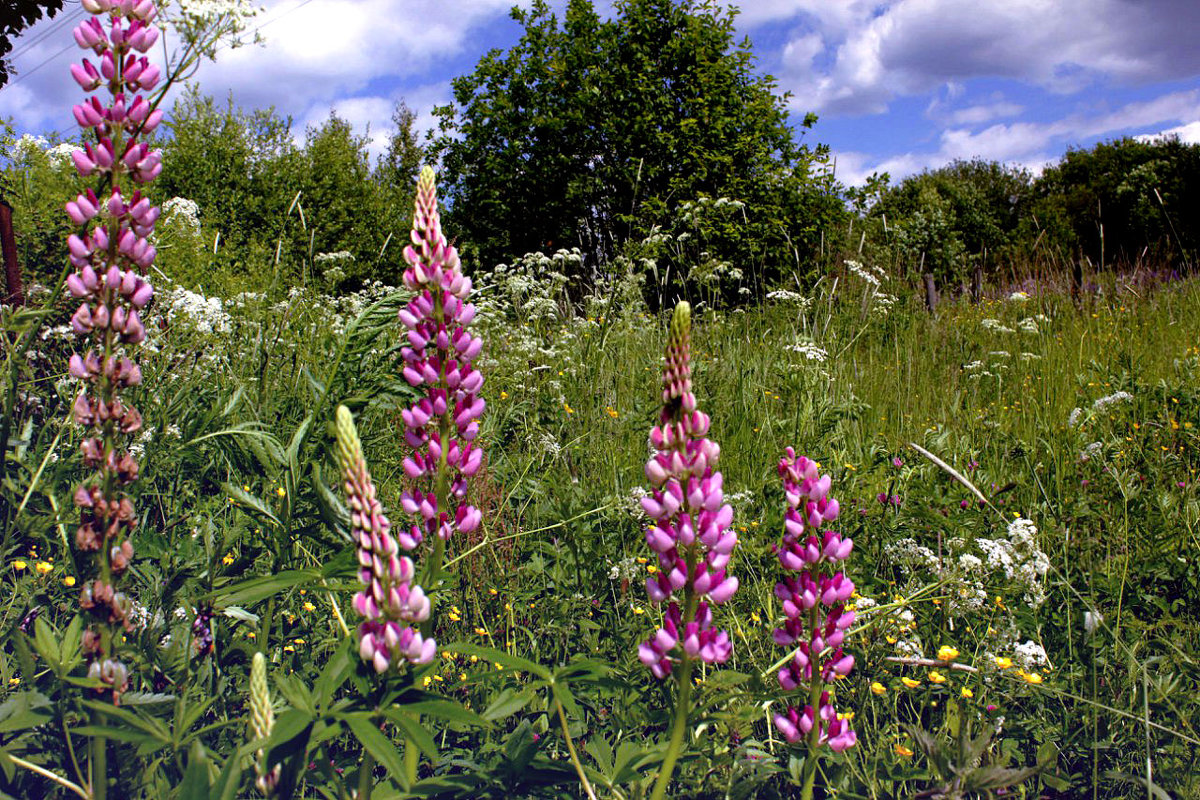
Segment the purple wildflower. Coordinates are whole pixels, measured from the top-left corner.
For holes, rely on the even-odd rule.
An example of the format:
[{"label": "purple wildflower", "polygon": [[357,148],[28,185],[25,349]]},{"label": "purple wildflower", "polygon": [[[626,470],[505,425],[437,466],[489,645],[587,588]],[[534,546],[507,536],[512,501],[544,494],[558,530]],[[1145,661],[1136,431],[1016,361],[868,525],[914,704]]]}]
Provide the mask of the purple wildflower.
[{"label": "purple wildflower", "polygon": [[825,567],[834,567],[852,553],[853,541],[832,530],[818,532],[821,526],[836,519],[840,510],[838,502],[828,496],[832,481],[828,475],[820,476],[816,462],[797,456],[790,446],[777,468],[783,482],[788,509],[785,516],[783,541],[777,552],[782,567],[799,575],[787,577],[774,588],[786,617],[784,625],[773,632],[777,645],[796,648],[792,658],[776,676],[785,691],[806,691],[811,702],[802,709],[790,707],[773,718],[778,729],[791,744],[808,737],[811,749],[826,743],[837,752],[855,745],[858,736],[836,712],[828,691],[822,691],[823,685],[847,676],[854,666],[854,657],[842,651],[845,632],[854,622],[855,612],[845,607],[855,588],[853,582],[841,571],[828,575]]},{"label": "purple wildflower", "polygon": [[140,314],[153,297],[153,289],[144,276],[157,255],[150,238],[160,211],[136,190],[127,196],[120,187],[151,182],[162,170],[160,152],[137,140],[156,129],[163,114],[137,92],[153,90],[161,71],[143,55],[159,37],[153,23],[158,13],[152,0],[85,0],[83,8],[94,16],[78,24],[73,34],[78,45],[98,57],[99,67],[87,59],[71,67],[72,76],[86,92],[104,90],[112,99],[103,101],[96,95],[73,108],[75,120],[93,138],[71,156],[81,177],[98,176],[106,188],[101,197],[91,188],[65,205],[66,215],[80,229],[67,239],[70,263],[77,271],[66,279],[70,296],[82,302],[70,320],[74,332],[88,340],[84,353],[69,358],[69,374],[84,384],[73,405],[74,420],[88,431],[81,445],[84,466],[96,472],[92,481],[77,488],[73,497],[82,514],[75,541],[78,550],[96,554],[98,578],[83,583],[79,605],[93,617],[82,639],[90,663],[88,675],[104,682],[115,704],[128,685],[128,669],[113,656],[117,631],[130,629],[131,600],[113,584],[128,567],[135,553],[129,537],[137,523],[134,505],[122,490],[138,478],[139,465],[128,449],[128,437],[142,427],[142,415],[122,398],[123,391],[142,382],[142,371],[129,356],[146,335]]},{"label": "purple wildflower", "polygon": [[[673,313],[665,356],[660,424],[651,429],[650,441],[656,452],[647,463],[644,471],[653,488],[651,496],[642,499],[642,507],[654,523],[646,532],[646,541],[658,557],[659,572],[645,583],[651,603],[669,602],[661,628],[639,648],[639,657],[660,680],[668,676],[680,650],[684,658],[722,664],[731,655],[731,644],[727,632],[713,628],[709,602],[722,605],[738,589],[738,580],[725,571],[738,537],[731,528],[733,509],[723,502],[722,475],[714,470],[719,456],[719,446],[707,437],[710,418],[698,409],[690,378],[690,305],[680,302]],[[672,598],[682,592],[683,605]]]},{"label": "purple wildflower", "polygon": [[380,674],[407,661],[416,664],[428,663],[436,654],[436,641],[426,638],[412,625],[429,619],[431,605],[423,590],[412,582],[415,573],[413,562],[406,556],[400,555],[397,540],[391,533],[390,524],[377,497],[351,413],[342,405],[337,411],[337,454],[351,511],[352,535],[356,543],[360,579],[365,588],[357,593],[353,600],[354,608],[364,619],[358,630],[360,656]]},{"label": "purple wildflower", "polygon": [[442,549],[455,530],[469,533],[480,525],[481,513],[465,502],[468,481],[482,466],[483,450],[475,441],[486,402],[479,396],[484,377],[471,364],[482,348],[482,340],[466,331],[475,316],[475,307],[467,301],[473,282],[463,274],[456,248],[448,244],[441,229],[433,171],[427,166],[421,173],[417,188],[411,243],[403,252],[409,265],[402,277],[407,288],[417,293],[398,317],[408,330],[408,345],[402,349],[404,378],[413,387],[425,387],[425,396],[402,414],[406,441],[413,453],[402,462],[407,477],[424,482],[424,488],[403,492],[401,506],[418,521],[399,534],[401,545],[411,550],[427,537],[435,542],[435,568],[439,568]]}]

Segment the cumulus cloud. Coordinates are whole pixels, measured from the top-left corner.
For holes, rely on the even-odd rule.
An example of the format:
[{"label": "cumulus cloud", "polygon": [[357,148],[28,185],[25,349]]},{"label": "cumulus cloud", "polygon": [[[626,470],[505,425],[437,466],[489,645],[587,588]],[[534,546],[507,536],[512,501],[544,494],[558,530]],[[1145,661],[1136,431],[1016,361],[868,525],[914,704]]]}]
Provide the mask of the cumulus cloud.
[{"label": "cumulus cloud", "polygon": [[1190,0],[906,0],[830,3],[821,0],[772,0],[750,14],[745,24],[793,22],[801,51],[807,53],[815,31],[825,47],[806,62],[825,64],[813,81],[811,68],[791,71],[786,61],[780,77],[783,88],[792,90],[794,110],[845,114],[882,113],[896,97],[926,93],[949,82],[986,77],[1007,78],[1028,82],[1053,92],[1068,93],[1096,83],[1139,84],[1192,77],[1200,72],[1200,51],[1194,45],[1194,32],[1200,28],[1200,4]]},{"label": "cumulus cloud", "polygon": [[[484,26],[504,21],[514,0],[269,0],[263,13],[254,21],[267,41],[264,47],[251,46],[220,52],[216,63],[204,63],[193,81],[203,93],[219,97],[231,95],[237,105],[248,108],[273,107],[304,122],[325,117],[335,104],[371,122],[388,121],[393,100],[406,95],[405,88],[445,83],[446,64],[457,58],[476,59],[478,31]],[[70,61],[82,55],[70,39],[70,24],[51,32],[50,26],[62,23],[64,14],[57,19],[41,21],[16,41],[18,79],[0,91],[0,116],[14,116],[19,128],[34,130],[73,130],[70,108],[82,96],[67,72]],[[428,112],[409,101],[415,111]],[[385,105],[389,110],[381,116],[377,113]],[[437,99],[444,103],[448,92]],[[43,33],[52,33],[38,42]]]},{"label": "cumulus cloud", "polygon": [[1141,141],[1147,142],[1160,140],[1166,138],[1175,138],[1186,144],[1200,144],[1200,119],[1186,124],[1164,130],[1154,134],[1148,134],[1134,137]]},{"label": "cumulus cloud", "polygon": [[1164,129],[1161,133],[1178,135],[1184,141],[1200,141],[1200,89],[1169,93],[1150,100],[1129,103],[1117,108],[1090,114],[1077,113],[1049,122],[1020,121],[994,124],[980,130],[973,130],[969,127],[951,127],[940,132],[938,149],[921,153],[911,152],[880,158],[857,152],[839,153],[839,177],[847,184],[859,184],[873,172],[888,172],[894,180],[959,159],[981,158],[1000,161],[1027,168],[1036,173],[1056,160],[1066,147],[1099,137],[1120,135],[1132,130],[1177,123],[1181,125]]}]

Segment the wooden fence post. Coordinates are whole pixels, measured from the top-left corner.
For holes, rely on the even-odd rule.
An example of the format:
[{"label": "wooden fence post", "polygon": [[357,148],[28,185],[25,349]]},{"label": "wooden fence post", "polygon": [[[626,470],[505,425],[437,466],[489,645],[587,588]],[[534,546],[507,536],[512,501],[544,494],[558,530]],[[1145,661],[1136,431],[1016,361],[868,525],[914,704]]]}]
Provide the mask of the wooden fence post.
[{"label": "wooden fence post", "polygon": [[931,312],[935,311],[938,301],[938,296],[935,279],[933,273],[924,273],[923,277],[925,290],[925,296],[927,309]]},{"label": "wooden fence post", "polygon": [[17,258],[16,244],[12,224],[12,209],[4,200],[0,198],[0,252],[4,265],[6,288],[3,302],[16,306],[24,306],[24,300],[21,273]]}]

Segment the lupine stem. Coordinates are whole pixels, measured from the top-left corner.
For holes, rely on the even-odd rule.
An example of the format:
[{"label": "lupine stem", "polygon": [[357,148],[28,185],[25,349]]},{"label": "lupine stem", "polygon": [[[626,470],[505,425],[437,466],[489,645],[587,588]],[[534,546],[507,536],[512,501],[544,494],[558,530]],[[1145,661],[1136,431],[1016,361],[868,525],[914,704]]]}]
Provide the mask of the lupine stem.
[{"label": "lupine stem", "polygon": [[670,782],[676,762],[681,752],[688,721],[692,686],[691,681],[692,660],[684,654],[675,673],[679,688],[671,735],[663,762],[651,796],[651,800],[662,800],[665,796],[666,789]]},{"label": "lupine stem", "polygon": [[82,787],[59,775],[38,765],[15,756],[9,754],[8,758],[17,766],[27,769],[60,785],[78,795],[85,800],[91,800],[92,796],[87,793]]},{"label": "lupine stem", "polygon": [[552,692],[555,705],[571,762],[580,778],[582,785],[589,800],[597,800],[594,791],[587,778],[570,734],[568,724],[563,706],[557,695]]},{"label": "lupine stem", "polygon": [[[91,738],[91,794],[92,800],[106,800],[107,788],[107,741],[102,735],[96,735]],[[102,728],[105,724],[105,715],[98,711],[94,711],[92,715],[92,724],[98,728]]]},{"label": "lupine stem", "polygon": [[[805,760],[801,793],[801,800],[812,800],[814,790],[821,726],[818,719],[814,719],[814,723],[807,737],[807,751]],[[820,699],[824,684],[820,671],[814,668],[809,695],[809,707],[815,710],[820,709]],[[809,630],[816,630],[819,623],[819,605],[810,610]],[[814,653],[810,655],[815,660],[818,655]]]}]

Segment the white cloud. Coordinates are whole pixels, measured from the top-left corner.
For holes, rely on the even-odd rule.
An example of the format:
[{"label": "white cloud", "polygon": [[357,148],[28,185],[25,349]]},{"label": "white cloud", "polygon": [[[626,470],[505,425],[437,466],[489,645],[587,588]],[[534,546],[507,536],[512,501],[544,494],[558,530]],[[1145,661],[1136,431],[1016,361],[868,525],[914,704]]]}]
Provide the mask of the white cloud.
[{"label": "white cloud", "polygon": [[838,153],[839,177],[849,185],[859,184],[873,172],[888,172],[894,180],[926,169],[939,167],[954,160],[978,158],[1001,161],[1038,172],[1047,164],[1054,162],[1065,147],[1101,137],[1119,135],[1134,130],[1174,123],[1185,123],[1177,127],[1165,129],[1163,133],[1178,133],[1184,141],[1200,141],[1200,102],[1200,89],[1166,94],[1151,100],[1129,103],[1116,109],[1087,114],[1073,114],[1051,122],[1017,122],[993,125],[977,131],[964,127],[951,128],[941,131],[938,150],[920,153],[911,152],[875,159],[858,152]]},{"label": "white cloud", "polygon": [[[457,57],[475,58],[476,33],[482,26],[504,22],[514,0],[276,0],[256,21],[267,41],[264,47],[251,46],[220,52],[216,63],[203,63],[193,81],[206,94],[221,97],[231,93],[235,103],[246,108],[275,107],[278,112],[306,120],[345,98],[378,94],[371,91],[379,82],[420,86],[442,80],[446,62]],[[20,129],[74,129],[70,106],[83,98],[69,74],[69,64],[84,54],[74,46],[68,26],[34,46],[32,42],[60,18],[33,26],[14,42],[16,52],[29,45],[16,61],[19,77],[0,92],[0,116],[14,116]],[[46,64],[35,72],[27,72],[45,60]]]},{"label": "white cloud", "polygon": [[1200,28],[1200,4],[1192,0],[895,0],[879,2],[825,2],[821,0],[771,0],[763,11],[750,15],[759,24],[797,19],[796,41],[818,32],[826,47],[806,62],[826,65],[814,80],[810,70],[781,70],[781,86],[793,92],[793,109],[829,113],[882,113],[895,97],[925,93],[949,82],[995,76],[1029,82],[1055,92],[1068,93],[1094,83],[1108,81],[1130,84],[1188,78],[1200,74],[1200,50],[1194,47],[1194,32]]},{"label": "white cloud", "polygon": [[1183,125],[1172,128],[1153,134],[1148,134],[1134,137],[1141,141],[1148,142],[1173,137],[1177,138],[1185,144],[1200,144],[1200,119]]},{"label": "white cloud", "polygon": [[983,103],[956,109],[950,109],[944,104],[936,100],[931,103],[926,112],[926,117],[951,126],[977,126],[995,119],[1016,116],[1026,110],[1021,105],[1002,100],[989,103]]}]

